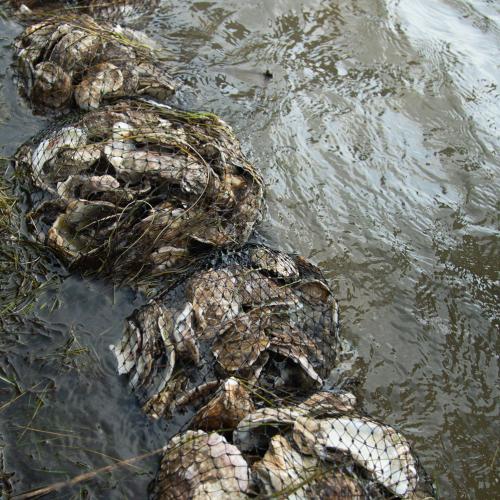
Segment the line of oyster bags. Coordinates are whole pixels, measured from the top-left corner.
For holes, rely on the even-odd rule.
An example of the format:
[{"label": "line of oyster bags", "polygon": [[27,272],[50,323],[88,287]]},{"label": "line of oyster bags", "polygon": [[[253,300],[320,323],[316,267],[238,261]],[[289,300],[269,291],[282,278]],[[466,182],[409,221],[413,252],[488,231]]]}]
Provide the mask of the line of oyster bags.
[{"label": "line of oyster bags", "polygon": [[[304,258],[248,242],[263,210],[263,182],[257,170],[246,160],[230,127],[214,114],[175,109],[164,103],[179,85],[158,56],[158,48],[144,34],[107,21],[96,22],[90,15],[111,19],[153,6],[156,2],[77,2],[58,17],[43,17],[43,2],[16,5],[24,19],[33,19],[15,43],[19,90],[35,112],[59,115],[52,126],[19,149],[14,162],[27,197],[27,221],[33,237],[49,246],[69,268],[83,273],[106,277],[143,289],[159,289],[155,297],[126,320],[122,339],[112,349],[117,359],[118,373],[126,377],[145,413],[152,419],[164,419],[180,431],[168,444],[151,491],[155,499],[276,497],[281,498],[433,498],[433,489],[406,438],[395,429],[364,414],[354,394],[331,387],[326,382],[340,352],[338,303],[319,269]],[[74,16],[73,7],[86,9]]]}]

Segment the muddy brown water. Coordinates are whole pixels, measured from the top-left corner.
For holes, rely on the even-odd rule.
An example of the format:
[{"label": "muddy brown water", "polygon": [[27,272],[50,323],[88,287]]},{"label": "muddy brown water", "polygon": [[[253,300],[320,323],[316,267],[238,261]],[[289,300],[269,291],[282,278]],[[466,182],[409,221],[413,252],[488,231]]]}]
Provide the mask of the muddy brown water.
[{"label": "muddy brown water", "polygon": [[[233,126],[251,159],[261,168],[267,183],[267,213],[258,234],[277,248],[303,253],[322,267],[341,299],[344,337],[351,349],[332,376],[332,383],[350,376],[359,379],[358,391],[368,412],[401,429],[411,441],[443,498],[491,499],[499,496],[498,354],[499,298],[499,107],[500,13],[498,2],[485,0],[270,0],[248,3],[225,0],[203,1],[164,1],[154,15],[135,23],[160,42],[185,86],[178,97],[180,106],[215,111]],[[118,378],[108,345],[120,338],[123,319],[145,299],[128,290],[114,290],[109,284],[67,276],[61,268],[61,285],[52,285],[38,299],[34,310],[17,315],[0,335],[0,432],[7,471],[15,472],[12,481],[16,492],[44,485],[162,446],[175,429],[175,423],[154,423],[145,418],[123,379]],[[21,28],[13,20],[0,20],[0,156],[8,156],[48,121],[34,116],[17,95],[10,66],[12,40]],[[125,471],[118,471],[53,498],[143,498],[159,462],[153,458]],[[18,398],[11,381],[15,379],[26,393]]]}]

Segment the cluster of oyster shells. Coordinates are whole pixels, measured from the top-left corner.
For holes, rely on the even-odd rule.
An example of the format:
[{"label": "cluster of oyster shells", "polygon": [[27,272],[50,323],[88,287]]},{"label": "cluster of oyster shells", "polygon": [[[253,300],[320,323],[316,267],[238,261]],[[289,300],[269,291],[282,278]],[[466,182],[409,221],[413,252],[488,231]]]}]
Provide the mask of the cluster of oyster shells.
[{"label": "cluster of oyster shells", "polygon": [[381,424],[357,411],[355,396],[349,392],[325,392],[325,378],[334,365],[339,348],[337,302],[318,269],[301,257],[289,255],[260,245],[248,245],[241,251],[222,254],[132,315],[127,322],[122,340],[112,348],[117,360],[119,373],[127,376],[145,411],[153,418],[183,418],[189,430],[179,434],[169,442],[155,486],[155,498],[246,498],[250,496],[289,498],[384,498],[389,495],[405,498],[418,498],[419,476],[417,463],[405,438],[392,427]]},{"label": "cluster of oyster shells", "polygon": [[419,468],[407,440],[393,428],[357,413],[355,396],[347,392],[317,392],[303,402],[283,407],[266,407],[247,413],[231,434],[225,431],[207,433],[202,430],[189,430],[174,437],[170,442],[163,458],[154,489],[154,498],[165,500],[177,498],[279,498],[302,499],[347,498],[351,499],[396,497],[418,499],[429,498],[429,493],[419,486]]},{"label": "cluster of oyster shells", "polygon": [[11,0],[11,4],[17,9],[19,14],[25,19],[31,20],[35,18],[44,17],[62,9],[70,13],[85,13],[90,15],[94,18],[108,20],[130,20],[142,15],[151,13],[159,4],[159,0],[81,0]]},{"label": "cluster of oyster shells", "polygon": [[162,100],[173,94],[176,86],[174,80],[154,55],[154,43],[142,33],[103,21],[97,21],[85,14],[61,16],[47,19],[30,26],[20,35],[15,45],[20,90],[37,110],[58,110],[69,109],[75,105],[82,110],[96,109],[106,102],[120,97],[131,96],[145,96]]},{"label": "cluster of oyster shells", "polygon": [[122,101],[85,114],[73,122],[67,123],[21,148],[16,157],[18,171],[27,176],[32,185],[32,210],[28,217],[42,239],[72,266],[81,266],[122,277],[161,274],[182,268],[194,260],[202,249],[237,246],[246,241],[260,215],[263,193],[260,176],[242,155],[239,144],[229,127],[213,114],[178,111],[152,102]]},{"label": "cluster of oyster shells", "polygon": [[318,270],[300,257],[295,257],[260,246],[250,246],[232,255],[224,253],[215,265],[197,271],[169,291],[140,309],[128,319],[122,341],[113,348],[118,362],[119,373],[128,375],[130,385],[138,395],[147,413],[156,418],[171,415],[174,410],[188,406],[200,408],[193,418],[193,425],[204,430],[218,430],[238,421],[244,409],[249,410],[255,406],[253,400],[268,391],[287,397],[291,392],[298,393],[321,387],[335,361],[338,348],[338,304]]}]

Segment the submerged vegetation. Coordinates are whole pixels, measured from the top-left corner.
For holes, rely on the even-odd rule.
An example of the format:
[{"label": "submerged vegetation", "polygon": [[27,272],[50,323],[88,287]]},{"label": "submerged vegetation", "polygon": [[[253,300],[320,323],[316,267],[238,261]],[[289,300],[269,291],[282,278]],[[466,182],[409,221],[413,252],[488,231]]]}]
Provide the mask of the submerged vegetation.
[{"label": "submerged vegetation", "polygon": [[15,320],[16,316],[25,315],[31,310],[39,294],[57,280],[57,276],[51,269],[50,257],[44,252],[40,252],[40,246],[23,233],[22,217],[19,210],[19,203],[12,184],[6,177],[6,173],[8,166],[8,159],[2,158],[0,162],[0,317],[0,329],[4,330],[8,321]]}]

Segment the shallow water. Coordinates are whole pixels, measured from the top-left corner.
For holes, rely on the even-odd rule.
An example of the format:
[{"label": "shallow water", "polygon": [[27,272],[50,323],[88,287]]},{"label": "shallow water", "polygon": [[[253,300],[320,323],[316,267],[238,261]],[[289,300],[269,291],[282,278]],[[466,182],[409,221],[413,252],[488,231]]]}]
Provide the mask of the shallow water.
[{"label": "shallow water", "polygon": [[[342,306],[343,334],[355,351],[339,370],[360,379],[359,392],[369,413],[401,429],[412,442],[442,498],[494,498],[498,496],[498,421],[499,233],[500,13],[497,2],[484,0],[265,0],[248,5],[228,0],[163,2],[156,14],[137,24],[161,43],[177,74],[186,83],[179,97],[180,105],[216,112],[234,127],[252,161],[261,168],[267,183],[267,213],[258,233],[277,248],[299,252],[321,266],[337,291]],[[126,458],[163,445],[173,427],[146,420],[123,380],[118,379],[108,346],[120,337],[123,319],[144,299],[102,283],[63,277],[63,282],[41,296],[34,311],[15,320],[2,335],[1,375],[18,379],[24,389],[32,389],[17,400],[10,384],[0,380],[0,415],[7,470],[17,471],[12,481],[17,492],[49,483],[110,463],[110,457]],[[21,28],[12,21],[0,21],[0,156],[11,155],[19,144],[45,125],[18,98],[9,67],[12,39]],[[70,493],[76,498],[88,492],[95,498],[142,498],[158,462],[153,458],[132,469],[113,473]],[[267,69],[274,75],[270,80],[262,75]],[[69,498],[68,491],[52,498]]]}]

